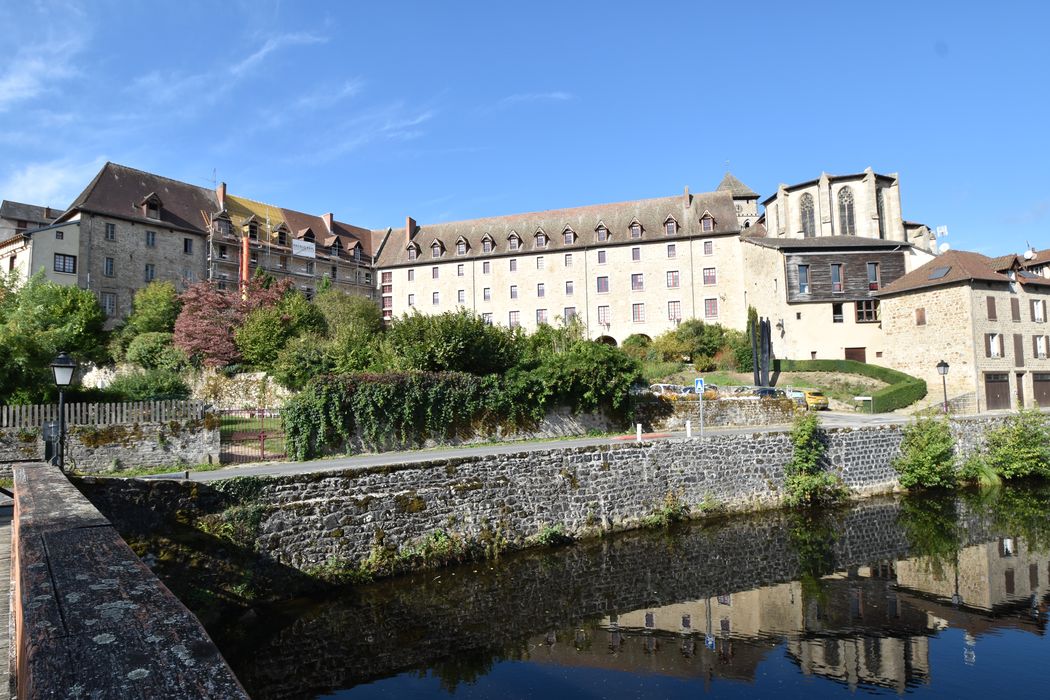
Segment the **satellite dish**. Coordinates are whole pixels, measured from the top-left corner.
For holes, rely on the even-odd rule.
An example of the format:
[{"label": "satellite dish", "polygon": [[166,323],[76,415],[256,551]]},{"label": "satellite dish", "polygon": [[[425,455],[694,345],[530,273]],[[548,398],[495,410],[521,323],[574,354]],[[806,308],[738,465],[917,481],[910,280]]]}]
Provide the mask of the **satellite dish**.
[{"label": "satellite dish", "polygon": [[1023,256],[1026,261],[1032,260],[1035,256],[1035,252],[1032,248],[1025,251]]},{"label": "satellite dish", "polygon": [[938,248],[940,253],[944,253],[949,250],[951,244],[947,242],[943,242],[939,244]]}]

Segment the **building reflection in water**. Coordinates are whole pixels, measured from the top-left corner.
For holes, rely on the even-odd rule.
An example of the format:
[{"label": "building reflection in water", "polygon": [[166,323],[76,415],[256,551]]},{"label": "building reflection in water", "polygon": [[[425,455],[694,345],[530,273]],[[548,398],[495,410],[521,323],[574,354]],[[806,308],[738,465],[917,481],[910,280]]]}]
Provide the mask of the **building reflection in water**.
[{"label": "building reflection in water", "polygon": [[946,563],[923,557],[856,567],[809,582],[796,581],[684,602],[621,612],[603,618],[568,635],[556,631],[530,641],[531,661],[691,678],[753,680],[762,661],[780,644],[802,673],[834,680],[850,687],[873,686],[900,691],[930,682],[929,639],[948,627],[964,630],[963,662],[976,664],[980,636],[1011,628],[1043,635],[1050,592],[1050,557],[1030,552],[1022,540],[1002,538],[989,543],[962,548],[955,559]]}]

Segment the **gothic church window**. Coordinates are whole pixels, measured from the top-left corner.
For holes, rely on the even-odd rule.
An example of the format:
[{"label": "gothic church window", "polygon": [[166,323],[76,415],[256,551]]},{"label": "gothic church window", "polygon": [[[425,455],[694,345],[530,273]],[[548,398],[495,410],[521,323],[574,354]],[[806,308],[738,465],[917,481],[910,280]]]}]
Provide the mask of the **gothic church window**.
[{"label": "gothic church window", "polygon": [[802,194],[800,202],[800,214],[802,231],[804,238],[815,237],[816,233],[815,222],[815,209],[813,196],[809,193]]},{"label": "gothic church window", "polygon": [[856,230],[854,204],[852,189],[848,186],[840,189],[838,195],[839,213],[840,233],[843,235],[856,235]]}]

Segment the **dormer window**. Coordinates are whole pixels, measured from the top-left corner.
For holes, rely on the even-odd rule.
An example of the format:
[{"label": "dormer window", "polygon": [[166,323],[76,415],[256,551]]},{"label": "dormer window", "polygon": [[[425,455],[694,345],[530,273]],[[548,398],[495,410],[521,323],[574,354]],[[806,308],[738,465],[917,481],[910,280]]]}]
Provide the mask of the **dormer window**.
[{"label": "dormer window", "polygon": [[571,245],[575,242],[576,236],[575,232],[572,229],[568,228],[563,232],[563,243],[566,245]]},{"label": "dormer window", "polygon": [[258,225],[254,222],[249,224],[248,232],[250,240],[258,240]]},{"label": "dormer window", "polygon": [[441,257],[442,251],[442,247],[439,241],[434,241],[431,247],[432,249],[432,257],[437,258]]},{"label": "dormer window", "polygon": [[487,235],[482,239],[483,253],[489,253],[493,252],[494,248],[494,241]]},{"label": "dormer window", "polygon": [[287,234],[284,231],[278,232],[277,240],[279,245],[283,246],[287,246]]},{"label": "dormer window", "polygon": [[535,236],[536,248],[546,248],[548,243],[548,238],[546,234],[542,231],[537,233]]},{"label": "dormer window", "polygon": [[218,219],[215,223],[217,232],[222,235],[228,235],[230,232],[230,224],[229,220],[225,219]]},{"label": "dormer window", "polygon": [[642,228],[639,223],[635,222],[630,225],[630,237],[633,239],[640,239],[642,236]]},{"label": "dormer window", "polygon": [[407,249],[408,255],[408,260],[417,260],[419,253],[419,249],[415,244],[411,244]]},{"label": "dormer window", "polygon": [[457,239],[456,248],[456,255],[465,255],[468,250],[468,246],[467,241],[463,238]]},{"label": "dormer window", "polygon": [[596,238],[598,242],[606,242],[609,237],[609,232],[607,228],[603,225],[599,225],[596,229]]},{"label": "dormer window", "polygon": [[353,257],[355,261],[360,261],[362,256],[361,249],[359,245],[354,248]]},{"label": "dormer window", "polygon": [[138,204],[141,208],[143,216],[150,219],[158,220],[161,218],[160,213],[162,203],[159,197],[154,193],[150,193]]},{"label": "dormer window", "polygon": [[312,231],[308,230],[304,236],[303,235],[303,240],[307,242],[311,242],[311,243],[315,242],[315,237]]},{"label": "dormer window", "polygon": [[510,250],[515,251],[520,249],[521,241],[520,237],[517,236],[517,234],[511,234],[508,239],[508,245]]},{"label": "dormer window", "polygon": [[678,223],[672,218],[668,218],[665,222],[665,231],[666,235],[671,236],[676,235],[678,230]]},{"label": "dormer window", "polygon": [[334,257],[338,257],[341,251],[341,246],[337,241],[330,246],[330,255]]},{"label": "dormer window", "polygon": [[709,232],[713,231],[714,227],[714,219],[710,214],[706,213],[701,219],[701,230],[705,232]]}]

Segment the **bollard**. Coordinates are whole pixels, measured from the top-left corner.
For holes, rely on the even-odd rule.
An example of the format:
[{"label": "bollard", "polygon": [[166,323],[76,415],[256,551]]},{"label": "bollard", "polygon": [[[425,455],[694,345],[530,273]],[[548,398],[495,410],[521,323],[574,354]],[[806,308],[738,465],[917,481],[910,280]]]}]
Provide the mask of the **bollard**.
[{"label": "bollard", "polygon": [[641,425],[640,423],[636,425],[636,441],[641,443],[642,439],[642,423]]},{"label": "bollard", "polygon": [[692,435],[692,429],[691,420],[687,420],[686,423],[686,437],[691,439]]}]

